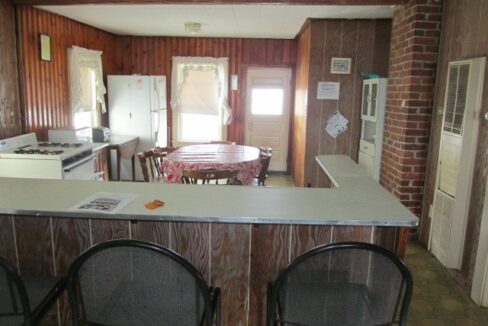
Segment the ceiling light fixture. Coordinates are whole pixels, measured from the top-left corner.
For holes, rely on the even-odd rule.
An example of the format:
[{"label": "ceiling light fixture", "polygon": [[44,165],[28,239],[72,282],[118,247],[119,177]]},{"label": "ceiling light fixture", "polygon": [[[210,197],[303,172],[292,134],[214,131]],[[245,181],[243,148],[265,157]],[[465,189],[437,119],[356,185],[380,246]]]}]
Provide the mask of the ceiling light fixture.
[{"label": "ceiling light fixture", "polygon": [[185,22],[184,25],[185,25],[185,29],[186,31],[191,33],[192,34],[196,34],[200,32],[201,32],[201,26],[202,24],[198,22]]}]

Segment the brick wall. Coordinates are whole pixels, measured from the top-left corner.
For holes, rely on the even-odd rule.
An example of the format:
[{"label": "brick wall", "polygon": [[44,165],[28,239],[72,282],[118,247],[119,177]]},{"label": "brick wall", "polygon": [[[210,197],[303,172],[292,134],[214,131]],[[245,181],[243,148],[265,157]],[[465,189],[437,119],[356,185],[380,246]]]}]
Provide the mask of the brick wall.
[{"label": "brick wall", "polygon": [[400,199],[402,203],[420,217],[425,177],[431,117],[432,113],[434,83],[438,52],[442,11],[442,1],[426,0],[412,0],[397,8],[394,14],[393,21],[389,69],[389,78],[386,109],[380,182],[384,187]]}]

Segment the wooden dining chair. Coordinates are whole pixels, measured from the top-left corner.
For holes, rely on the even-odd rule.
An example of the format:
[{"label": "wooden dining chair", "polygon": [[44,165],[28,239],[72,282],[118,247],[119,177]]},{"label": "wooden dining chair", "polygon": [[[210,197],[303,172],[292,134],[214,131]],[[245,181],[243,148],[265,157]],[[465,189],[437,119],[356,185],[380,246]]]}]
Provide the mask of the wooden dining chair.
[{"label": "wooden dining chair", "polygon": [[236,142],[232,141],[210,141],[209,144],[221,144],[236,145]]},{"label": "wooden dining chair", "polygon": [[239,172],[238,170],[220,170],[211,169],[207,170],[182,170],[182,183],[189,184],[208,184],[212,183],[219,184],[219,180],[226,179],[226,185],[239,185],[243,184],[236,178]]},{"label": "wooden dining chair", "polygon": [[165,157],[177,148],[171,147],[156,147],[148,151],[138,153],[139,160],[143,174],[144,180],[146,182],[163,182],[162,162]]},{"label": "wooden dining chair", "polygon": [[268,151],[261,151],[261,147],[259,156],[261,165],[261,168],[259,174],[254,178],[256,178],[258,182],[258,186],[265,186],[265,182],[268,176],[268,172],[270,161],[272,156],[270,147]]},{"label": "wooden dining chair", "polygon": [[171,147],[167,146],[165,147],[154,147],[152,150],[155,152],[161,153],[165,153],[169,154],[176,150],[178,148],[176,147]]},{"label": "wooden dining chair", "polygon": [[260,153],[263,153],[272,154],[272,149],[271,147],[261,146],[259,148],[258,146]]},{"label": "wooden dining chair", "polygon": [[163,182],[163,176],[161,170],[160,171],[162,160],[167,154],[163,152],[163,153],[154,152],[153,150],[138,153],[139,162],[140,162],[144,180],[144,182]]}]

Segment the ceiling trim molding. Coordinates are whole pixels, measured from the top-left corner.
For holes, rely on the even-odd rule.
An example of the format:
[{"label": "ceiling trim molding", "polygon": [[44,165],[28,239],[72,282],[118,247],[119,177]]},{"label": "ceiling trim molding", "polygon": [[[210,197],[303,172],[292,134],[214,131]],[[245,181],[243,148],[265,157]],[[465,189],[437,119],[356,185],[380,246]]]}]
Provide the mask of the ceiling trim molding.
[{"label": "ceiling trim molding", "polygon": [[222,4],[271,4],[294,5],[400,5],[406,2],[408,0],[13,0],[13,5],[68,5],[91,4]]}]

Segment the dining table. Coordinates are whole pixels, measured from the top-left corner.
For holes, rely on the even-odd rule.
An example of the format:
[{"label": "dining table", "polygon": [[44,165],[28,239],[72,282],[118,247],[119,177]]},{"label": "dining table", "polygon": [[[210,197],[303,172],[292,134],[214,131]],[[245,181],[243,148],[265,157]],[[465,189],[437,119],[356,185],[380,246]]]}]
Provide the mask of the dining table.
[{"label": "dining table", "polygon": [[182,175],[183,170],[208,170],[212,169],[219,170],[238,170],[237,179],[244,185],[252,185],[261,168],[261,164],[259,156],[259,149],[255,147],[242,145],[218,144],[201,144],[197,145],[191,145],[180,147],[165,157],[161,166],[165,181],[169,183],[181,183]]}]

